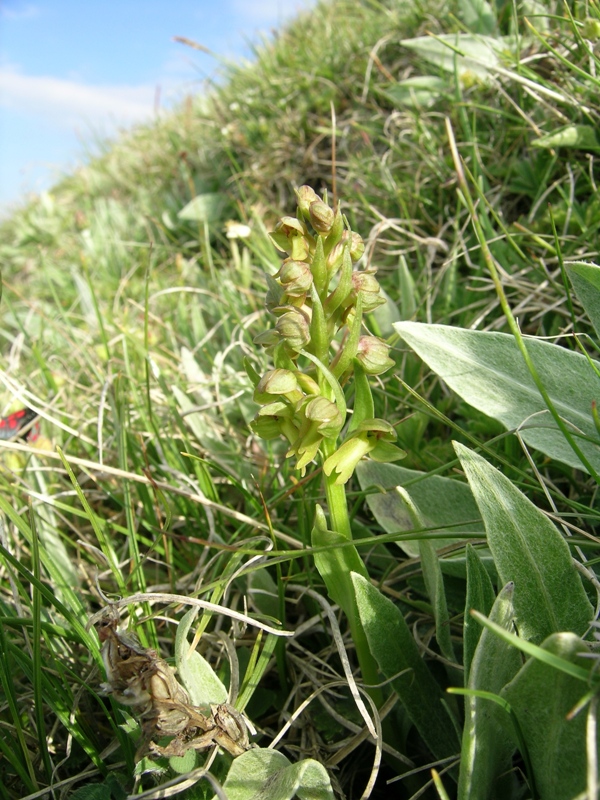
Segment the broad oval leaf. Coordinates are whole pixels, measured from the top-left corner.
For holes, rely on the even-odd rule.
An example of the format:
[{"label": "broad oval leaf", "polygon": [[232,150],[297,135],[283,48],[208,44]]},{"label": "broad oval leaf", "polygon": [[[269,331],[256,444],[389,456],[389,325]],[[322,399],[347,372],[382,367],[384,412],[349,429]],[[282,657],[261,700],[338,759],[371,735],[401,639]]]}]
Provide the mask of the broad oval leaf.
[{"label": "broad oval leaf", "polygon": [[[376,520],[387,533],[413,530],[414,524],[405,503],[395,490],[396,485],[405,488],[421,512],[424,527],[447,532],[447,538],[431,539],[437,550],[462,540],[461,532],[482,533],[482,524],[478,508],[468,485],[460,481],[405,468],[397,465],[385,464],[364,460],[357,465],[355,473],[363,490],[373,487],[379,487],[381,492],[368,494],[366,501]],[[416,532],[414,541],[400,540],[397,545],[411,558],[419,557],[419,536]]]},{"label": "broad oval leaf", "polygon": [[[513,337],[509,334],[466,330],[448,326],[406,322],[394,324],[396,331],[434,371],[461,397],[472,406],[503,423],[508,429],[519,428],[524,441],[547,455],[573,467],[584,469],[579,459],[556,425],[534,383]],[[594,370],[585,356],[548,342],[526,337],[527,350],[558,413],[577,437],[577,443],[594,468],[600,472],[600,441],[591,415],[592,404],[600,395],[600,382]]]},{"label": "broad oval leaf", "polygon": [[531,141],[532,146],[541,148],[550,149],[561,147],[572,149],[596,151],[600,150],[600,143],[597,138],[595,128],[588,125],[568,125],[560,130],[540,137]]},{"label": "broad oval leaf", "polygon": [[235,759],[223,785],[228,800],[289,800],[296,796],[302,800],[333,800],[334,796],[329,777],[323,765],[312,759],[305,759],[293,764],[282,754],[273,750],[256,748],[248,751]]},{"label": "broad oval leaf", "polygon": [[224,193],[216,192],[211,192],[197,195],[178,212],[178,216],[182,219],[208,223],[209,224],[217,222],[223,217],[228,201],[228,197]]},{"label": "broad oval leaf", "polygon": [[593,609],[586,595],[566,542],[551,521],[503,475],[480,456],[455,441],[454,446],[470,485],[486,529],[488,541],[502,584],[513,581],[515,585],[514,603],[516,623],[521,636],[538,644],[552,633],[569,630],[581,636],[585,633],[593,616]]},{"label": "broad oval leaf", "polygon": [[439,102],[441,97],[450,91],[449,81],[435,76],[422,76],[412,77],[391,85],[388,89],[378,92],[388,100],[397,108],[428,108]]},{"label": "broad oval leaf", "polygon": [[499,53],[511,45],[509,40],[503,38],[459,33],[452,33],[401,40],[399,44],[410,49],[421,57],[439,68],[451,73],[457,71],[460,76],[475,75],[481,80],[490,80],[493,73],[494,68],[500,65]]}]

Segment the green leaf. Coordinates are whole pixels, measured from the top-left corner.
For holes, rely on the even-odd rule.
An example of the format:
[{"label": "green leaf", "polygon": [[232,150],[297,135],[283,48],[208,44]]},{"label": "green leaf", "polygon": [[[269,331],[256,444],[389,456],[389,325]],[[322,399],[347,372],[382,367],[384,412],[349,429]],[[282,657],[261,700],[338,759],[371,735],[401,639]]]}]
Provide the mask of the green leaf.
[{"label": "green leaf", "polygon": [[[396,486],[404,487],[420,510],[424,528],[437,528],[436,532],[447,532],[449,538],[435,538],[434,543],[437,550],[461,540],[460,532],[482,533],[482,524],[480,514],[469,486],[465,483],[452,479],[439,476],[429,476],[425,473],[393,465],[369,461],[360,461],[355,472],[363,492],[370,487],[379,487],[381,492],[367,495],[367,503],[376,520],[387,533],[413,530],[414,526],[406,505],[395,490]],[[419,557],[419,543],[403,540],[397,544],[411,558]],[[422,538],[416,533],[415,540]]]},{"label": "green leaf", "polygon": [[532,140],[531,144],[535,147],[549,149],[560,147],[571,149],[596,151],[600,150],[600,144],[598,141],[595,128],[588,125],[568,125],[559,131],[545,135],[536,139]]},{"label": "green leaf", "polygon": [[442,654],[451,662],[456,661],[451,635],[450,619],[447,606],[444,582],[439,560],[433,544],[427,540],[421,540],[419,544],[423,575],[428,595],[433,607],[436,626],[436,640]]},{"label": "green leaf", "polygon": [[372,653],[385,677],[391,680],[391,686],[397,693],[411,721],[436,757],[441,758],[455,754],[459,747],[456,731],[449,715],[442,702],[442,691],[427,667],[411,632],[399,609],[363,576],[353,572],[352,576],[359,616]]},{"label": "green leaf", "polygon": [[457,15],[472,33],[493,35],[497,29],[496,19],[493,9],[486,0],[458,0]]},{"label": "green leaf", "polygon": [[[509,796],[498,793],[498,782],[504,774],[509,773],[514,746],[507,729],[508,718],[505,710],[500,706],[481,697],[467,696],[465,700],[465,722],[463,734],[458,794],[459,799],[498,797]],[[521,654],[488,629],[483,629],[474,655],[467,688],[498,694],[516,674],[521,666]],[[514,612],[512,601],[514,589],[513,584],[508,584],[501,591],[492,608],[490,618],[504,628],[512,629]],[[481,566],[479,575],[488,577]]]},{"label": "green leaf", "polygon": [[[566,717],[586,692],[586,686],[575,678],[536,659],[530,659],[506,687],[502,694],[510,704],[519,721],[527,746],[539,795],[544,800],[571,800],[586,790],[586,715],[582,712],[570,720]],[[541,644],[543,649],[570,661],[579,666],[585,663],[580,654],[590,652],[584,642],[571,633],[556,633]]]},{"label": "green leaf", "polygon": [[454,446],[468,479],[485,525],[488,540],[502,585],[512,581],[515,585],[514,606],[518,630],[523,638],[539,643],[552,633],[567,630],[583,635],[594,615],[593,609],[586,595],[579,575],[575,569],[568,546],[552,522],[523,495],[508,479],[481,457],[455,441]]},{"label": "green leaf", "polygon": [[178,216],[182,219],[208,223],[208,224],[217,222],[223,218],[223,214],[228,203],[228,198],[226,194],[217,192],[211,192],[197,195],[178,212]]},{"label": "green leaf", "polygon": [[467,588],[464,627],[463,646],[463,659],[465,674],[465,685],[468,685],[468,681],[473,655],[481,636],[481,627],[471,616],[470,612],[473,608],[487,616],[493,606],[495,599],[494,589],[488,573],[479,555],[472,545],[467,544],[466,549],[467,579]]},{"label": "green leaf", "polygon": [[248,595],[252,597],[252,602],[261,614],[263,614],[274,619],[278,619],[281,611],[278,588],[277,585],[267,569],[259,569],[251,572],[248,577]]},{"label": "green leaf", "polygon": [[112,794],[110,788],[103,784],[94,783],[77,788],[70,796],[72,800],[111,800]]},{"label": "green leaf", "polygon": [[416,307],[414,279],[411,274],[405,259],[401,257],[399,263],[398,274],[399,292],[402,312],[381,286],[379,295],[387,301],[369,313],[368,318],[375,334],[386,339],[394,334],[393,323],[412,316]]},{"label": "green leaf", "polygon": [[[436,551],[431,541],[423,539],[419,541],[419,551],[421,560],[423,576],[428,596],[433,607],[436,626],[436,639],[442,654],[451,662],[456,660],[452,643],[449,617],[443,578]],[[398,486],[396,494],[404,504],[411,518],[414,529],[423,528],[422,515],[407,490]]]},{"label": "green leaf", "polygon": [[449,82],[436,76],[415,76],[393,84],[388,89],[378,91],[385,98],[396,108],[427,108],[439,102],[441,97],[450,91]]},{"label": "green leaf", "polygon": [[421,57],[439,68],[451,73],[458,72],[459,76],[475,75],[481,80],[490,80],[490,72],[500,65],[499,53],[509,46],[509,42],[500,38],[468,34],[443,34],[435,37],[427,36],[402,40],[399,44],[414,51]]},{"label": "green leaf", "polygon": [[[402,322],[394,325],[397,332],[417,353],[458,395],[475,408],[500,421],[509,429],[518,428],[524,441],[549,456],[578,469],[584,468],[547,410],[545,403],[534,383],[513,337],[508,334],[459,329],[449,326]],[[600,447],[591,412],[592,402],[597,399],[597,377],[585,356],[548,342],[525,338],[527,350],[557,411],[573,430],[581,432],[585,438],[578,438],[577,443],[596,470],[600,470]]]},{"label": "green leaf", "polygon": [[292,764],[283,754],[273,750],[256,748],[248,751],[236,758],[233,762],[223,786],[224,792],[229,800],[282,800],[291,800],[295,795],[302,800],[333,800],[334,796],[326,769],[314,759],[306,759]]},{"label": "green leaf", "polygon": [[177,628],[175,643],[175,653],[177,669],[182,682],[188,692],[192,705],[201,706],[213,703],[218,704],[228,702],[228,691],[209,664],[196,650],[190,651],[190,644],[187,638],[188,633],[197,613],[197,609],[192,608],[183,617]]},{"label": "green leaf", "polygon": [[173,756],[169,758],[169,766],[176,774],[186,774],[192,771],[196,767],[197,761],[197,751],[190,749],[182,756]]},{"label": "green leaf", "polygon": [[311,541],[313,547],[330,547],[327,551],[313,553],[316,567],[326,586],[330,596],[344,611],[351,621],[356,617],[354,591],[348,575],[352,572],[360,573],[367,580],[368,574],[361,558],[355,546],[349,543],[348,539],[342,535],[326,528],[325,519],[322,509],[317,505],[315,524],[313,528]]},{"label": "green leaf", "polygon": [[600,339],[600,267],[594,263],[576,262],[569,262],[565,267],[577,295],[595,329],[596,334]]}]

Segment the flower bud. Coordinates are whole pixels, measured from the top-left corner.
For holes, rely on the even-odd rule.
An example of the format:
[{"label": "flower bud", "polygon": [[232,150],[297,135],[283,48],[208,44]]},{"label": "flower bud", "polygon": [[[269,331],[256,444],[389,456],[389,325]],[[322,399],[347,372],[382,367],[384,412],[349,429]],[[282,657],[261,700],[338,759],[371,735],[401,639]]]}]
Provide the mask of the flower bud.
[{"label": "flower bud", "polygon": [[327,267],[329,278],[338,272],[342,264],[345,245],[344,241],[340,241],[331,250],[327,258]]},{"label": "flower bud", "polygon": [[297,352],[305,348],[310,341],[310,336],[309,321],[306,315],[300,309],[292,308],[280,316],[276,324],[276,330],[285,341],[288,348]]},{"label": "flower bud", "polygon": [[304,412],[307,419],[314,423],[318,423],[318,429],[322,435],[327,436],[337,435],[343,424],[343,420],[337,405],[333,402],[322,396],[318,396],[309,400],[304,407]]},{"label": "flower bud", "polygon": [[305,262],[288,259],[282,265],[280,269],[275,276],[287,296],[294,297],[303,297],[309,292],[313,281],[312,273],[309,265]]},{"label": "flower bud", "polygon": [[386,302],[384,298],[380,294],[380,287],[378,282],[374,275],[375,270],[363,270],[352,273],[352,290],[350,294],[352,301],[355,301],[360,291],[362,298],[362,309],[364,313],[368,313]]},{"label": "flower bud", "polygon": [[311,187],[307,185],[303,185],[296,190],[297,202],[299,208],[305,215],[309,215],[309,208],[311,204],[316,201],[320,201],[321,199]]},{"label": "flower bud", "polygon": [[302,393],[298,386],[297,380],[293,371],[285,369],[275,369],[269,371],[263,375],[255,389],[253,396],[254,401],[260,404],[265,404],[272,403],[275,397],[284,397],[292,403],[296,402],[302,398]]},{"label": "flower bud", "polygon": [[390,347],[382,338],[365,335],[360,337],[356,357],[365,372],[370,375],[379,375],[386,371],[393,366],[395,362],[389,356]]},{"label": "flower bud", "polygon": [[353,262],[358,261],[362,256],[364,254],[365,248],[364,242],[362,238],[359,234],[354,232],[350,232],[350,245],[349,249],[351,258]]},{"label": "flower bud", "polygon": [[330,231],[334,223],[335,217],[334,211],[324,202],[320,200],[316,200],[310,204],[309,211],[310,220],[313,227],[316,232],[321,235],[327,235]]}]

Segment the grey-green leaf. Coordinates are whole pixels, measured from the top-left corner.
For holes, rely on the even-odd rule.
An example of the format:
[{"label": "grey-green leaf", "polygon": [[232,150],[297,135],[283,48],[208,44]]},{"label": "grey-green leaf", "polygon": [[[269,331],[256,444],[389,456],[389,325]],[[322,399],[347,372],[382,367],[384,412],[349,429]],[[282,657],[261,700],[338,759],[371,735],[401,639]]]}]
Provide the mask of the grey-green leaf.
[{"label": "grey-green leaf", "polygon": [[593,616],[593,610],[584,590],[581,579],[575,568],[568,546],[552,522],[503,475],[480,456],[455,441],[454,446],[470,485],[485,525],[488,541],[502,585],[512,581],[515,585],[514,605],[517,627],[521,636],[538,644],[554,632],[571,631],[583,636]]},{"label": "grey-green leaf", "polygon": [[[514,744],[507,731],[508,719],[506,710],[490,700],[475,696],[466,696],[466,702],[458,792],[459,800],[483,799],[507,796],[498,793],[498,783],[510,770]],[[483,629],[474,656],[467,688],[498,694],[516,674],[521,666],[521,657],[518,650],[510,646],[488,629]],[[502,589],[491,610],[490,619],[509,630],[512,628],[514,611],[512,601],[514,586],[510,583]]]},{"label": "grey-green leaf", "polygon": [[[405,504],[394,490],[396,486],[404,487],[421,511],[423,524],[427,528],[437,528],[438,532],[447,531],[448,538],[437,538],[433,540],[437,550],[460,540],[460,532],[482,533],[482,523],[478,508],[468,485],[456,480],[439,476],[429,476],[425,473],[389,464],[383,464],[366,460],[358,463],[355,473],[363,490],[376,486],[385,491],[367,495],[367,503],[376,520],[387,533],[412,530],[414,526]],[[418,542],[402,540],[397,543],[412,558],[420,556]],[[415,539],[421,538],[416,534]]]},{"label": "grey-green leaf", "polygon": [[452,662],[456,661],[451,634],[451,629],[443,577],[438,556],[432,543],[423,539],[419,544],[423,575],[428,595],[433,607],[436,626],[436,640],[444,657]]},{"label": "grey-green leaf", "polygon": [[[586,712],[582,711],[572,719],[566,717],[588,689],[581,681],[532,658],[521,669],[512,682],[506,686],[503,695],[510,704],[519,721],[529,753],[539,797],[543,800],[571,800],[586,790]],[[541,646],[552,653],[567,659],[580,666],[586,663],[579,654],[589,652],[583,641],[571,633],[560,633],[550,636]]]},{"label": "grey-green leaf", "polygon": [[283,754],[273,750],[256,748],[248,751],[235,759],[223,785],[228,800],[291,800],[295,795],[302,800],[333,800],[334,796],[326,769],[318,762],[312,759],[306,759],[292,764]]},{"label": "grey-green leaf", "polygon": [[208,223],[209,224],[217,222],[222,218],[228,202],[228,197],[223,193],[213,192],[197,195],[178,212],[178,216],[182,219]]},{"label": "grey-green leaf", "polygon": [[397,693],[410,719],[436,757],[442,758],[458,753],[459,744],[454,726],[442,701],[442,692],[423,660],[410,629],[398,608],[363,576],[353,573],[352,578],[359,615],[371,652],[384,676],[391,679],[391,686]]},{"label": "grey-green leaf", "polygon": [[596,151],[600,150],[600,144],[598,141],[595,128],[589,125],[579,125],[573,124],[565,127],[558,131],[553,132],[532,140],[531,145],[539,148],[550,149],[561,147],[571,149]]},{"label": "grey-green leaf", "polygon": [[595,329],[596,334],[600,339],[600,267],[594,263],[578,262],[571,262],[564,265],[577,295]]},{"label": "grey-green leaf", "polygon": [[488,573],[478,553],[471,545],[467,543],[466,550],[467,580],[467,590],[464,625],[463,646],[463,661],[465,673],[465,685],[467,685],[473,656],[482,633],[481,626],[472,618],[470,611],[474,609],[488,616],[495,600],[494,588]]},{"label": "grey-green leaf", "polygon": [[[436,626],[436,638],[442,654],[450,661],[456,661],[452,642],[449,617],[443,578],[439,560],[434,546],[430,540],[422,538],[419,542],[419,551],[421,560],[423,576],[428,596],[433,607]],[[396,493],[399,499],[404,505],[411,518],[414,530],[418,530],[424,528],[423,517],[420,510],[407,490],[401,487],[396,487]]]},{"label": "grey-green leaf", "polygon": [[[449,81],[436,76],[419,75],[411,77],[393,84],[385,90],[380,90],[380,94],[386,98],[397,108],[410,108],[417,109],[430,107],[439,102],[441,97],[450,91]],[[399,297],[403,298],[402,292]]]},{"label": "grey-green leaf", "polygon": [[421,57],[439,68],[451,73],[457,71],[460,76],[464,76],[468,74],[477,76],[481,80],[490,80],[493,73],[494,68],[500,65],[499,53],[510,46],[508,41],[499,37],[495,37],[458,33],[438,35],[434,37],[426,36],[410,39],[401,40],[400,45],[411,49]]},{"label": "grey-green leaf", "polygon": [[190,651],[190,645],[187,638],[188,632],[196,616],[196,609],[192,608],[183,617],[177,628],[175,644],[175,652],[177,669],[182,682],[187,690],[193,705],[199,706],[213,703],[217,704],[227,702],[228,696],[228,691],[209,664],[196,650]]},{"label": "grey-green leaf", "polygon": [[490,4],[485,0],[459,0],[457,9],[459,17],[471,33],[494,35],[497,29],[496,15]]},{"label": "grey-green leaf", "polygon": [[[549,413],[512,336],[502,333],[465,330],[448,326],[401,322],[394,325],[395,330],[440,377],[461,397],[472,406],[503,423],[508,429],[519,428],[525,442],[553,458],[576,468],[584,468]],[[591,414],[592,402],[597,400],[598,378],[585,356],[549,342],[526,338],[527,350],[558,413],[570,425],[571,430],[583,434],[576,441],[595,469],[600,470],[600,444]]]}]

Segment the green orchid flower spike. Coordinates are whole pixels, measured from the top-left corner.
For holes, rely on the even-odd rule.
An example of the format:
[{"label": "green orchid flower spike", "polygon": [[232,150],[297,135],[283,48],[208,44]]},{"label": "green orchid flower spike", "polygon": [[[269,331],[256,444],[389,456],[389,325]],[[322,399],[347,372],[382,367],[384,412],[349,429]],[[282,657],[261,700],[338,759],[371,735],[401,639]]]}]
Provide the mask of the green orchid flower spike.
[{"label": "green orchid flower spike", "polygon": [[[401,458],[405,453],[391,444],[396,438],[393,428],[382,420],[364,420],[349,431],[342,443],[338,441],[346,420],[347,408],[339,399],[354,393],[353,378],[358,364],[361,369],[360,377],[381,375],[394,365],[389,345],[382,339],[363,332],[363,316],[385,302],[372,267],[361,269],[355,266],[365,250],[362,238],[349,227],[339,208],[333,210],[311,187],[303,186],[297,190],[297,215],[281,217],[270,237],[276,247],[287,255],[276,274],[269,279],[267,307],[276,319],[274,326],[258,335],[254,341],[272,354],[275,368],[266,373],[256,386],[254,398],[261,406],[251,427],[257,435],[270,440],[278,431],[291,443],[286,458],[296,458],[295,466],[303,476],[311,462],[322,462],[326,478],[333,485],[344,484],[350,479],[359,460],[366,456],[388,460]],[[361,380],[360,395],[364,406],[365,383]]]}]

